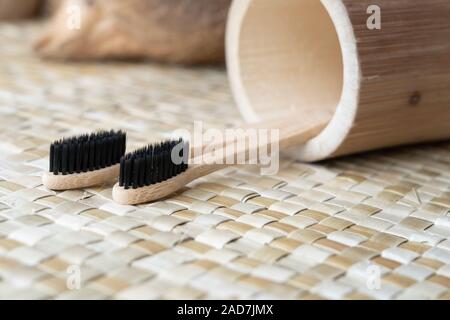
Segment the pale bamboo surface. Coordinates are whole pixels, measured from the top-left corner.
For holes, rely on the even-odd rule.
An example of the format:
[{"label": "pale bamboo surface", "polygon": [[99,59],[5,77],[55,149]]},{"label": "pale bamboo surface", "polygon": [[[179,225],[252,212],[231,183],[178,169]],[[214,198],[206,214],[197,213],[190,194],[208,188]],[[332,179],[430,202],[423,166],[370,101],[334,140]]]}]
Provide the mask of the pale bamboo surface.
[{"label": "pale bamboo surface", "polygon": [[381,30],[371,30],[366,26],[369,15],[366,10],[375,2],[368,0],[287,0],[282,2],[275,0],[245,0],[234,2],[229,17],[227,44],[228,66],[234,94],[243,115],[250,121],[256,121],[296,109],[300,117],[307,109],[318,108],[334,112],[326,129],[302,147],[293,149],[291,154],[299,159],[310,161],[381,148],[450,138],[450,2],[446,0],[376,1],[381,11]]},{"label": "pale bamboo surface", "polygon": [[61,174],[57,175],[49,172],[45,172],[42,177],[43,185],[47,188],[51,190],[56,190],[60,191],[78,189],[83,189],[83,188],[99,186],[103,185],[107,185],[113,182],[117,181],[120,171],[120,165],[118,164],[113,166],[112,166],[98,170],[87,172],[64,175]]},{"label": "pale bamboo surface", "polygon": [[[19,299],[287,299],[449,299],[450,263],[449,237],[450,183],[450,143],[431,144],[361,155],[315,164],[305,164],[288,157],[281,158],[279,174],[262,177],[258,168],[251,166],[231,167],[198,179],[170,197],[154,203],[134,206],[117,204],[111,198],[113,185],[66,191],[50,191],[42,185],[41,175],[48,170],[48,150],[50,142],[62,137],[111,127],[126,130],[130,150],[150,142],[164,139],[180,127],[192,130],[192,120],[203,120],[206,128],[236,127],[243,125],[229,90],[224,69],[186,69],[169,66],[130,63],[78,64],[43,63],[32,55],[26,44],[39,31],[35,25],[0,25],[0,212],[0,298]],[[372,290],[367,286],[368,266],[381,268],[381,290]],[[79,271],[81,276],[80,290],[74,290],[73,276]]]}]

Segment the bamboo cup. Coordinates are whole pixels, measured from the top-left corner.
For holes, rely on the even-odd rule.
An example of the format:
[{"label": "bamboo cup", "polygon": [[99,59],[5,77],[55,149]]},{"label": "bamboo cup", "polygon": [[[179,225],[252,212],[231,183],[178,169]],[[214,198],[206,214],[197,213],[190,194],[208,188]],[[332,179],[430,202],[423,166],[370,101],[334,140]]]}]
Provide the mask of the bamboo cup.
[{"label": "bamboo cup", "polygon": [[[290,151],[299,160],[312,161],[380,148],[450,138],[450,0],[377,0],[239,0],[235,0],[230,11],[227,32],[227,62],[232,90],[241,112],[247,121],[256,122],[291,111],[300,117],[308,111],[318,110],[329,113],[329,121],[325,129],[305,144]],[[381,17],[381,29],[370,29],[367,23],[376,12],[368,11],[375,2],[380,9]]]}]

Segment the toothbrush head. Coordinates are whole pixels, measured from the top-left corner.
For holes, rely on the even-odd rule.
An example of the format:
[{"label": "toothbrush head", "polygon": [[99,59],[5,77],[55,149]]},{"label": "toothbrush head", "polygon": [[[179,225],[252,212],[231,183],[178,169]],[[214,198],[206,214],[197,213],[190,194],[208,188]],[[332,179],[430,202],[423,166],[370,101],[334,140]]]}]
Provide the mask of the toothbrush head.
[{"label": "toothbrush head", "polygon": [[126,146],[126,134],[122,131],[101,131],[96,133],[88,134],[66,138],[53,142],[50,147],[50,159],[49,172],[55,175],[65,175],[88,172],[103,169],[118,164],[121,158],[125,154]]},{"label": "toothbrush head", "polygon": [[120,171],[119,186],[125,189],[131,188],[136,189],[142,187],[147,186],[165,181],[182,173],[188,169],[189,149],[189,143],[180,138],[179,140],[170,140],[156,144],[150,145],[127,154],[120,159]]}]

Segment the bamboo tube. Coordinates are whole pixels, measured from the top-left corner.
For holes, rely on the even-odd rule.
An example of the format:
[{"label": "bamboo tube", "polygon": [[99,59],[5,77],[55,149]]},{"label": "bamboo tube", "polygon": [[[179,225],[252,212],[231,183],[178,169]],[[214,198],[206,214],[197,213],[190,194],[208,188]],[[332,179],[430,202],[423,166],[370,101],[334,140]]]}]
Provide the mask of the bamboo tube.
[{"label": "bamboo tube", "polygon": [[376,0],[381,12],[381,29],[369,29],[367,22],[371,15],[368,11],[374,0],[235,0],[230,11],[227,34],[227,56],[230,81],[235,98],[242,114],[250,122],[257,122],[293,110],[301,117],[307,109],[321,109],[330,113],[329,123],[321,133],[302,146],[291,150],[291,154],[304,161],[312,161],[380,148],[450,138],[450,0]]}]

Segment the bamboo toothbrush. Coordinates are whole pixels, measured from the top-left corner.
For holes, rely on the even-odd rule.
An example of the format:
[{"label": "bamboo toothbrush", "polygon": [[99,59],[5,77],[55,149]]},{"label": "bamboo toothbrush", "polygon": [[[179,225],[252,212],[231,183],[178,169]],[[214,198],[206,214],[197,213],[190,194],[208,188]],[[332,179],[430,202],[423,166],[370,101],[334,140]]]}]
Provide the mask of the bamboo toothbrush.
[{"label": "bamboo toothbrush", "polygon": [[116,180],[119,175],[120,166],[119,163],[121,157],[125,154],[126,146],[126,133],[119,131],[111,131],[113,130],[66,138],[52,143],[50,147],[49,168],[49,172],[44,173],[42,180],[45,187],[52,190],[67,190],[84,188],[103,184]]},{"label": "bamboo toothbrush", "polygon": [[[122,157],[119,183],[113,187],[113,199],[120,204],[137,204],[155,201],[165,197],[177,191],[193,180],[223,168],[228,164],[193,164],[188,166],[184,163],[174,164],[171,159],[171,153],[175,146],[187,143],[181,141],[168,141],[162,144],[149,146]],[[296,119],[279,119],[257,124],[254,128],[260,128],[279,129],[279,144],[280,150],[304,143],[322,131],[329,121],[330,117],[329,113],[314,112],[311,117]],[[263,145],[247,146],[243,149],[232,148],[232,154],[226,154],[226,145],[233,142],[227,141],[223,150],[223,159],[227,159],[241,155],[248,155],[255,148],[264,147]],[[191,159],[190,163],[195,163],[195,159]],[[201,146],[202,151],[206,146]]]}]

